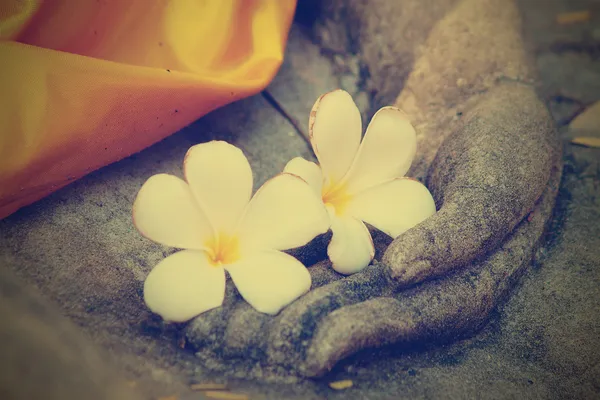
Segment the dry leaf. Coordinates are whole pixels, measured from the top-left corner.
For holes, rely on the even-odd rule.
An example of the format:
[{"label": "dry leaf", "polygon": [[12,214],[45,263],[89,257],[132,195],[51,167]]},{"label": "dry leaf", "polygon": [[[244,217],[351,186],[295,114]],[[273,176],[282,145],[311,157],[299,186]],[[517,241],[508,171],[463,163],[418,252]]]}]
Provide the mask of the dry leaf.
[{"label": "dry leaf", "polygon": [[129,387],[133,388],[137,387],[137,382],[135,381],[128,381],[126,382]]},{"label": "dry leaf", "polygon": [[176,400],[178,399],[177,396],[173,395],[173,396],[160,397],[156,400]]},{"label": "dry leaf", "polygon": [[569,130],[574,131],[600,132],[600,101],[589,106],[569,123]]},{"label": "dry leaf", "polygon": [[205,391],[207,392],[203,392],[203,393],[206,397],[214,399],[235,400],[247,400],[249,399],[247,395],[239,393],[236,393],[224,391]]},{"label": "dry leaf", "polygon": [[342,380],[340,381],[330,382],[329,385],[332,389],[339,390],[341,390],[349,388],[353,386],[353,381],[351,380]]},{"label": "dry leaf", "polygon": [[564,13],[561,13],[556,16],[556,22],[561,25],[586,22],[590,20],[591,16],[590,12],[587,10],[582,11]]},{"label": "dry leaf", "polygon": [[198,384],[194,384],[190,385],[190,389],[194,391],[201,391],[212,390],[216,391],[221,390],[227,390],[227,386],[225,384],[213,383],[196,383]]},{"label": "dry leaf", "polygon": [[600,138],[594,137],[577,137],[573,139],[572,138],[571,143],[581,145],[588,147],[600,148]]}]

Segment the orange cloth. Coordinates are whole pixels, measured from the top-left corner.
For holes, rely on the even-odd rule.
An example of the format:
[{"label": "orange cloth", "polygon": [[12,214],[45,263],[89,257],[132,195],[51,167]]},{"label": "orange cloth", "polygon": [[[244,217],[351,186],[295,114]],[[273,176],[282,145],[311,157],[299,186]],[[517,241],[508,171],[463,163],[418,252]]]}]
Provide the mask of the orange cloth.
[{"label": "orange cloth", "polygon": [[96,169],[137,152],[173,133],[214,109],[262,90],[271,80],[282,62],[284,47],[296,4],[295,0],[44,0],[0,0],[0,219]]}]

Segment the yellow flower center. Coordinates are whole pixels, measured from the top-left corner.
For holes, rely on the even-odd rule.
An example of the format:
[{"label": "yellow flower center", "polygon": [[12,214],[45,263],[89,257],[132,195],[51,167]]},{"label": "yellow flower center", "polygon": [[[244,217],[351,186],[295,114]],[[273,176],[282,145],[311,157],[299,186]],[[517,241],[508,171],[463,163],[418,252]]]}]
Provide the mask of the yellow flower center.
[{"label": "yellow flower center", "polygon": [[239,260],[240,256],[239,245],[239,241],[238,237],[221,233],[216,235],[208,240],[205,244],[208,254],[210,263],[214,266],[219,266],[225,264],[231,264]]},{"label": "yellow flower center", "polygon": [[335,211],[336,215],[341,215],[345,210],[347,206],[351,196],[346,191],[345,185],[336,186],[332,185],[327,186],[329,187],[323,187],[322,193],[322,197],[323,203],[327,206],[332,207]]}]

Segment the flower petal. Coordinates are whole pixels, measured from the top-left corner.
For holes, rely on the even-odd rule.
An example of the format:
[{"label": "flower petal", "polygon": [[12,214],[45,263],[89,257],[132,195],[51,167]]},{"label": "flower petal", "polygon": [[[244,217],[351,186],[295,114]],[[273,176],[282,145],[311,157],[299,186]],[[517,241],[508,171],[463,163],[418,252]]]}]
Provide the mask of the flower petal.
[{"label": "flower petal", "polygon": [[270,314],[276,314],[284,307],[308,291],[311,285],[311,277],[306,267],[292,256],[278,251],[271,250],[254,253],[234,264],[225,266],[242,297],[259,312]]},{"label": "flower petal", "polygon": [[346,177],[346,189],[348,193],[357,193],[367,188],[404,176],[409,169],[416,152],[416,134],[414,129],[407,117],[401,110],[393,107],[384,107],[374,115],[369,125],[350,171]]},{"label": "flower petal", "polygon": [[376,227],[394,238],[421,222],[436,212],[435,203],[429,190],[420,182],[409,178],[400,178],[366,190],[353,197],[346,209],[346,213],[362,220]]},{"label": "flower petal", "polygon": [[252,172],[247,159],[240,149],[223,141],[213,141],[192,146],[185,155],[184,166],[185,177],[195,197],[218,232],[230,232],[238,221],[251,196],[253,181]]},{"label": "flower petal", "polygon": [[297,176],[286,173],[282,173],[267,181],[257,192],[249,204],[243,217],[238,231],[240,244],[245,250],[269,249],[284,250],[301,246],[307,243],[316,236],[326,232],[329,228],[329,217],[320,197],[316,195],[307,183]]},{"label": "flower petal", "polygon": [[333,233],[332,238],[327,250],[330,259],[333,265],[333,269],[342,274],[352,274],[358,272],[366,267],[374,257],[375,251],[372,239],[369,231],[362,221],[352,217],[333,217],[331,229]]},{"label": "flower petal", "polygon": [[318,165],[313,162],[308,161],[301,157],[296,157],[288,162],[284,168],[284,172],[298,176],[308,183],[318,196],[321,196],[323,181],[323,177],[321,169]]},{"label": "flower petal", "polygon": [[175,176],[164,174],[159,174],[151,177],[146,181],[140,190],[133,205],[133,222],[142,235],[156,242],[173,247],[202,250],[204,242],[213,235],[212,226],[204,213],[199,207],[195,200],[187,183]]},{"label": "flower petal", "polygon": [[206,311],[220,306],[223,302],[225,290],[225,274],[223,268],[210,265],[205,252],[185,250],[169,256],[162,261],[150,272],[144,284],[144,297],[146,304],[154,313],[158,314],[167,321],[178,322],[184,322]]},{"label": "flower petal", "polygon": [[356,154],[360,143],[362,126],[360,113],[350,95],[342,89],[323,94],[315,103],[310,114],[309,127],[309,135],[313,150],[318,159],[328,184],[337,184],[347,172]]}]

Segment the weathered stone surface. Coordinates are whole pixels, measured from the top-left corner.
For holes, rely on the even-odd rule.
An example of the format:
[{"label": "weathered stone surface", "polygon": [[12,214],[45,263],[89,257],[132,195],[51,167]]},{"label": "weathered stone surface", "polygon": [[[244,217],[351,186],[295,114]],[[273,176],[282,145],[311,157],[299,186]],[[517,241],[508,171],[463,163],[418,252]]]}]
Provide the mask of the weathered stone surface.
[{"label": "weathered stone surface", "polygon": [[349,53],[358,58],[362,86],[373,98],[371,114],[382,106],[392,104],[404,86],[406,80],[411,72],[419,50],[429,35],[430,31],[436,23],[457,4],[459,0],[434,0],[393,2],[384,0],[356,0],[352,1],[340,0],[322,2],[314,1],[299,1],[300,12],[308,13],[317,9],[314,33],[320,45],[328,52],[347,59]]},{"label": "weathered stone surface", "polygon": [[45,303],[45,300],[28,288],[3,266],[0,271],[0,357],[0,398],[8,400],[20,400],[43,399],[51,400],[80,399],[103,400],[107,399],[122,400],[134,400],[142,398],[115,373],[114,366],[103,357],[103,353],[83,337],[74,325]]},{"label": "weathered stone surface", "polygon": [[266,90],[277,102],[283,109],[289,118],[293,120],[303,135],[308,139],[308,127],[309,115],[313,105],[319,96],[327,92],[341,88],[350,93],[362,114],[364,126],[366,117],[370,111],[370,98],[363,89],[362,85],[357,57],[337,55],[334,62],[322,55],[322,47],[310,40],[306,33],[307,28],[296,24],[291,29],[286,50],[286,59],[280,70]]},{"label": "weathered stone surface", "polygon": [[[551,241],[537,255],[533,270],[528,270],[529,248],[534,249],[548,202],[546,194],[535,207],[535,211],[500,242],[493,253],[442,279],[430,280],[403,291],[388,293],[395,283],[388,279],[384,264],[378,263],[367,273],[350,279],[339,276],[324,261],[310,268],[316,290],[311,300],[318,308],[301,307],[313,327],[311,340],[295,340],[309,324],[288,324],[289,344],[274,343],[269,347],[289,351],[276,367],[261,350],[269,319],[236,302],[236,294],[231,286],[226,306],[193,339],[202,347],[202,358],[196,358],[182,340],[181,326],[164,326],[147,312],[141,300],[141,282],[151,267],[171,251],[141,239],[130,223],[130,205],[143,180],[157,172],[180,174],[182,157],[190,145],[215,137],[230,140],[244,148],[258,174],[255,186],[277,172],[291,156],[311,154],[298,135],[284,136],[294,130],[259,97],[228,108],[136,156],[102,170],[0,223],[0,260],[57,305],[62,313],[80,326],[86,337],[116,357],[125,377],[149,398],[174,395],[181,399],[203,398],[188,389],[189,382],[227,382],[233,390],[249,393],[252,398],[280,399],[363,398],[596,398],[600,390],[597,361],[600,306],[598,223],[598,149],[569,148],[555,219],[550,229]],[[343,8],[335,19],[323,12],[326,27],[343,27],[337,38],[331,33],[328,43],[346,43],[337,50],[330,46],[324,51],[345,66],[347,58],[359,61],[358,89],[369,89],[376,106],[393,102],[414,68],[435,43],[430,36],[442,18],[468,31],[482,29],[486,24],[461,25],[459,16],[447,17],[460,1],[435,1],[370,2],[354,1],[326,2]],[[496,82],[466,100],[467,107],[444,114],[444,106],[434,102],[433,125],[421,126],[422,140],[437,132],[436,146],[464,124],[468,110],[477,110],[480,99],[509,86],[507,82]],[[551,86],[567,94],[572,78],[582,79],[576,84],[597,101],[591,74],[578,74],[579,58],[572,62],[537,63],[543,74],[556,74]],[[342,361],[322,380],[299,381],[292,385],[263,383],[274,375],[290,373],[285,362],[297,362],[291,368],[312,375],[358,349],[373,343],[380,345],[390,340],[400,343],[377,350],[365,350]],[[533,0],[521,0],[527,15],[553,21],[552,7],[542,7]],[[473,33],[454,59],[480,64],[479,50],[470,49]],[[337,393],[328,388],[328,380],[353,379],[354,387]],[[418,162],[411,174],[424,178],[438,148],[427,161]],[[431,96],[456,91],[457,81],[445,88],[431,87]],[[384,324],[376,317],[385,311],[401,317]],[[398,37],[392,43],[380,27],[397,28]],[[520,274],[526,274],[514,296],[507,297]],[[498,14],[500,21],[515,15],[510,6]],[[471,331],[491,319],[477,335],[465,338]],[[344,19],[352,22],[352,32],[338,23]],[[248,352],[247,363],[239,363],[244,347]],[[378,292],[389,296],[359,301]],[[436,339],[426,343],[415,341],[415,337]],[[305,108],[315,99],[299,99]],[[554,59],[559,62],[568,55],[561,53]],[[596,66],[591,58],[584,68]],[[258,381],[237,380],[254,376]],[[0,366],[10,365],[0,356]],[[333,335],[343,328],[347,335]],[[307,56],[322,56],[316,52],[307,52]],[[192,322],[199,330],[202,320]],[[231,317],[231,324],[218,324]],[[305,65],[322,65],[320,60]],[[289,343],[301,343],[290,350]]]}]

